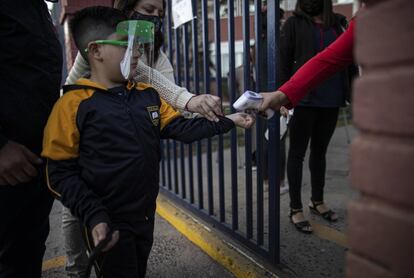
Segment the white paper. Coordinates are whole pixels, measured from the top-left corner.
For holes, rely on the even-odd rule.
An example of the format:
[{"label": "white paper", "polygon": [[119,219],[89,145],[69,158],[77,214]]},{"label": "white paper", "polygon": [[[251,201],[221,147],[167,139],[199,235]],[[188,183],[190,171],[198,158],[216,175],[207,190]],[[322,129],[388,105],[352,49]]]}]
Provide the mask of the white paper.
[{"label": "white paper", "polygon": [[[280,139],[282,139],[287,130],[287,118],[283,117],[285,116],[280,116]],[[269,141],[269,129],[266,129],[265,133],[264,135],[266,140]]]},{"label": "white paper", "polygon": [[172,13],[174,25],[174,28],[177,28],[183,24],[187,22],[192,20],[194,18],[192,4],[192,0],[172,0]]},{"label": "white paper", "polygon": [[[287,131],[288,125],[290,119],[293,114],[293,110],[294,109],[290,110],[287,116],[288,117],[280,116],[280,140],[284,136]],[[265,133],[265,138],[268,142],[269,138],[269,129],[267,129]]]},{"label": "white paper", "polygon": [[287,121],[288,121],[286,117],[282,116],[280,116],[280,138],[281,140],[283,136],[284,136],[287,131]]}]

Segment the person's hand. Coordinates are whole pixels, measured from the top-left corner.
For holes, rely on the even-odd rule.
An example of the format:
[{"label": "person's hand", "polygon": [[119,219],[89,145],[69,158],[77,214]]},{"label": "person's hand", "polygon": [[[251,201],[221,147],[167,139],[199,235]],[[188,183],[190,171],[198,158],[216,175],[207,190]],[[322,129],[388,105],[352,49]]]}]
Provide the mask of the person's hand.
[{"label": "person's hand", "polygon": [[118,242],[119,238],[119,231],[115,231],[111,234],[113,235],[108,235],[109,229],[107,223],[100,223],[96,225],[95,225],[92,230],[92,237],[94,242],[94,246],[96,246],[108,236],[111,236],[111,239],[107,244],[101,251],[105,252],[111,249]]},{"label": "person's hand", "polygon": [[202,94],[204,95],[193,96],[188,102],[186,106],[187,110],[191,112],[200,114],[209,120],[217,122],[219,121],[218,115],[223,115],[221,101],[219,97],[208,94]]},{"label": "person's hand", "polygon": [[289,110],[287,109],[283,106],[280,108],[280,113],[283,117],[287,118],[289,114]]},{"label": "person's hand", "polygon": [[38,165],[42,164],[42,160],[36,155],[23,145],[16,143],[12,141],[8,141],[0,150],[0,185],[14,185],[30,181],[33,178],[37,176],[37,171],[34,165]]},{"label": "person's hand", "polygon": [[276,111],[282,108],[280,107],[289,103],[289,99],[288,98],[283,92],[279,91],[274,91],[276,92],[268,93],[260,93],[263,97],[263,101],[259,110],[260,111],[265,112],[268,108],[272,109]]},{"label": "person's hand", "polygon": [[228,115],[226,117],[233,121],[237,127],[238,126],[247,129],[251,127],[255,122],[255,116],[250,114],[239,112],[240,113],[236,113]]}]

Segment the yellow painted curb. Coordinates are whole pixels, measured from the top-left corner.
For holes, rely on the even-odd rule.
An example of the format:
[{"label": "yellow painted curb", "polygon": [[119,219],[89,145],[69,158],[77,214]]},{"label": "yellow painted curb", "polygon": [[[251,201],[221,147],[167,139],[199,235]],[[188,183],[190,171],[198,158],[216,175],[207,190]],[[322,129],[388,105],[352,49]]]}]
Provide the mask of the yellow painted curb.
[{"label": "yellow painted curb", "polygon": [[322,238],[328,240],[337,244],[345,248],[347,248],[347,246],[346,235],[342,232],[336,230],[326,226],[318,223],[314,221],[310,221],[314,234],[320,238]]},{"label": "yellow painted curb", "polygon": [[177,207],[161,194],[158,195],[157,202],[157,213],[166,220],[173,226],[183,235],[200,248],[211,257],[226,268],[237,277],[243,278],[262,277],[278,277],[265,269],[237,251],[224,241],[201,224],[197,222],[186,213]]}]

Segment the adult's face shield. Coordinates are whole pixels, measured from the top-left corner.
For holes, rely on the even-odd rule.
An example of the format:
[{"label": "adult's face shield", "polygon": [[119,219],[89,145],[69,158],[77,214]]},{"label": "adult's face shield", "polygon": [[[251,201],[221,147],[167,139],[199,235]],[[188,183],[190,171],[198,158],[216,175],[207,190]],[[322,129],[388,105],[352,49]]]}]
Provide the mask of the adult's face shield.
[{"label": "adult's face shield", "polygon": [[[125,79],[129,79],[131,74],[131,70],[131,65],[135,64],[140,57],[145,56],[145,60],[149,62],[152,65],[154,61],[154,25],[152,22],[141,20],[129,20],[118,23],[116,31],[118,35],[124,36],[128,36],[128,45],[124,56],[120,64],[121,72]],[[132,70],[135,71],[135,67]],[[135,72],[132,74],[135,75]]]}]

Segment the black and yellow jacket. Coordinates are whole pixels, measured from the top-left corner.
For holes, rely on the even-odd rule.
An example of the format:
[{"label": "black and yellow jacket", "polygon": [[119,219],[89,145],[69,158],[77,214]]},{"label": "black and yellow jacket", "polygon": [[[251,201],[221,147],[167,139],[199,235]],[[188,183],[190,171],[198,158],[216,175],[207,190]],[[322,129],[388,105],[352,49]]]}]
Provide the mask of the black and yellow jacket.
[{"label": "black and yellow jacket", "polygon": [[143,83],[125,85],[117,88],[107,89],[86,79],[81,79],[76,83],[81,86],[64,94],[54,106],[45,129],[42,156],[47,158],[46,173],[48,186],[55,196],[90,228],[101,222],[111,223],[115,225],[129,224],[133,226],[140,221],[153,217],[155,210],[155,202],[159,187],[160,138],[176,139],[187,143],[226,132],[234,127],[234,123],[223,116],[218,123],[210,122],[204,118],[186,119],[160,98],[154,89]]}]

